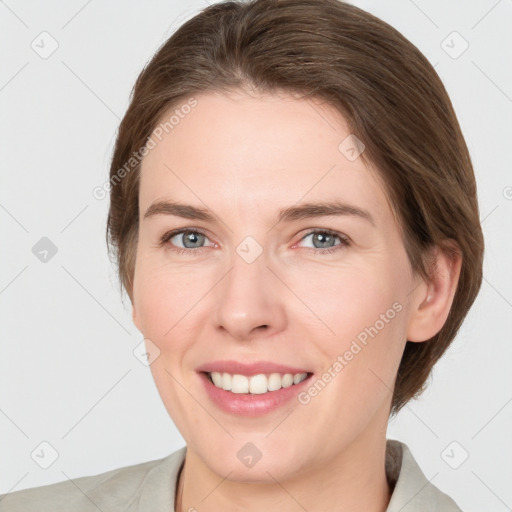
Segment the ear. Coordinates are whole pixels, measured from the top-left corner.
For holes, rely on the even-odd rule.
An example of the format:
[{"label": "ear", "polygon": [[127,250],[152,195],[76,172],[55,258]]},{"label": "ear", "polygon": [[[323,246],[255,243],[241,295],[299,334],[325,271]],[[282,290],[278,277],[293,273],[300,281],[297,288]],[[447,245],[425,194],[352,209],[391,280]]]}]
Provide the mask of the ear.
[{"label": "ear", "polygon": [[411,313],[407,333],[407,340],[413,342],[422,342],[428,340],[437,334],[445,323],[449,313],[457,287],[462,261],[462,254],[455,240],[445,240],[442,248],[437,246],[431,250],[431,275],[428,281],[421,278],[420,283],[412,292]]},{"label": "ear", "polygon": [[140,332],[142,333],[141,328],[141,327],[139,324],[139,320],[137,315],[137,311],[135,305],[132,300],[132,319],[134,324],[139,331]]}]

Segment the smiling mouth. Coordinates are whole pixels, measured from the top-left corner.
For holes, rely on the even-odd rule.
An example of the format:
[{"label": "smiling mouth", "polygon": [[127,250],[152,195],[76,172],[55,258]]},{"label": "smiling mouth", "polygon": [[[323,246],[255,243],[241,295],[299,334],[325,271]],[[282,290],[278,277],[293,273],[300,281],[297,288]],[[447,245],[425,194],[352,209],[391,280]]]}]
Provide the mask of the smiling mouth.
[{"label": "smiling mouth", "polygon": [[296,385],[311,377],[312,373],[307,372],[294,374],[290,373],[281,373],[259,374],[248,376],[240,374],[233,374],[225,372],[201,372],[206,375],[211,383],[216,387],[235,394],[265,394]]}]

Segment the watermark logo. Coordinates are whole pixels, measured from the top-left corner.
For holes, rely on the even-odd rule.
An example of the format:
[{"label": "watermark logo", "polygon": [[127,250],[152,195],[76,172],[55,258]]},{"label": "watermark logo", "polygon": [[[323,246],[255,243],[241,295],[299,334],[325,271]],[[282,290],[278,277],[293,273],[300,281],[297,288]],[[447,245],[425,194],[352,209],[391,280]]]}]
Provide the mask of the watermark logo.
[{"label": "watermark logo", "polygon": [[456,441],[452,441],[441,453],[441,457],[448,466],[453,469],[458,469],[469,457],[469,453],[460,443]]},{"label": "watermark logo", "polygon": [[237,453],[237,457],[243,464],[249,468],[252,468],[262,457],[262,452],[252,443],[248,441]]},{"label": "watermark logo", "polygon": [[133,354],[138,361],[145,366],[150,366],[160,355],[160,350],[156,344],[149,338],[145,338],[137,345],[133,351]]},{"label": "watermark logo", "polygon": [[41,58],[45,60],[49,58],[58,48],[59,44],[55,38],[51,34],[46,31],[42,31],[31,43],[31,47],[36,54]]},{"label": "watermark logo", "polygon": [[37,465],[43,469],[47,469],[56,461],[59,456],[58,452],[48,441],[42,441],[31,453],[31,457]]},{"label": "watermark logo", "polygon": [[246,263],[251,264],[262,254],[263,250],[262,246],[251,236],[248,236],[237,246],[236,251],[238,254]]},{"label": "watermark logo", "polygon": [[365,145],[357,136],[353,134],[349,134],[338,146],[339,151],[350,161],[354,161],[362,154],[365,149]]},{"label": "watermark logo", "polygon": [[43,263],[48,263],[55,255],[58,251],[57,247],[50,239],[46,237],[42,237],[32,248],[32,253]]},{"label": "watermark logo", "polygon": [[457,59],[469,48],[469,44],[465,38],[457,31],[452,31],[441,43],[441,47],[445,52],[449,56],[453,59]]}]

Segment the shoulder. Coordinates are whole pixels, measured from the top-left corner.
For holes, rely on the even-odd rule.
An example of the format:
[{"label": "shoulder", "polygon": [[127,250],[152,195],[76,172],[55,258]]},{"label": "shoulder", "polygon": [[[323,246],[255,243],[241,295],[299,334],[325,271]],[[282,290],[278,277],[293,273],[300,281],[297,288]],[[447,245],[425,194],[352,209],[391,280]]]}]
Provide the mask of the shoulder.
[{"label": "shoulder", "polygon": [[386,467],[388,479],[394,483],[394,488],[387,512],[397,512],[407,506],[407,510],[422,512],[463,512],[455,501],[426,478],[416,461],[411,451],[405,443],[395,440],[387,440]]},{"label": "shoulder", "polygon": [[[168,478],[175,477],[184,458],[186,446],[163,458],[116,469],[95,475],[81,477],[43,486],[31,488],[0,495],[0,512],[39,512],[43,510],[51,510],[55,512],[85,512],[103,510],[111,512],[121,511],[125,512],[139,510],[139,503],[143,494],[149,491],[158,493],[158,482],[167,481],[167,487],[171,487]],[[174,494],[174,489],[165,490]]]}]

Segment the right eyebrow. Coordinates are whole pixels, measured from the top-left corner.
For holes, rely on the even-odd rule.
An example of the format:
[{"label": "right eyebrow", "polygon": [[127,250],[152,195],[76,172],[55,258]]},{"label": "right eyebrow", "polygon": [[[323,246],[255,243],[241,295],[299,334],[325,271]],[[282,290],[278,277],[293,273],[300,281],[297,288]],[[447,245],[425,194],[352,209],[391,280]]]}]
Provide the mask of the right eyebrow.
[{"label": "right eyebrow", "polygon": [[164,214],[176,216],[188,219],[199,220],[207,222],[213,222],[216,218],[209,210],[189,205],[166,201],[156,201],[149,206],[144,215],[143,219],[159,214]]}]

